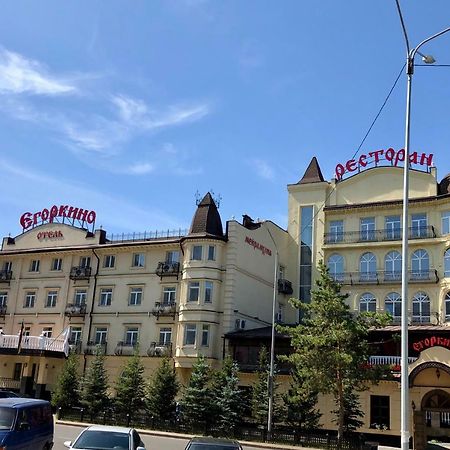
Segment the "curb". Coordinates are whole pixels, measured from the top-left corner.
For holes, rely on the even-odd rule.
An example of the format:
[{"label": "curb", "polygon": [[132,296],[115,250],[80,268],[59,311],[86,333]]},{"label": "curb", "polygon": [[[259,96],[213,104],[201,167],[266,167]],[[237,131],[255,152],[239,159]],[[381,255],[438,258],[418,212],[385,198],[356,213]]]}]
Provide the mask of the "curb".
[{"label": "curb", "polygon": [[[324,450],[319,448],[309,447],[293,446],[293,445],[274,443],[268,443],[249,441],[239,440],[239,443],[243,445],[257,448],[288,450]],[[190,439],[197,436],[197,435],[179,433],[159,431],[155,430],[142,429],[136,428],[139,433],[143,435],[150,435],[162,437],[167,437],[181,439]],[[72,426],[81,427],[87,427],[94,424],[90,423],[78,422],[67,421],[62,419],[63,420],[55,420],[55,424]]]}]

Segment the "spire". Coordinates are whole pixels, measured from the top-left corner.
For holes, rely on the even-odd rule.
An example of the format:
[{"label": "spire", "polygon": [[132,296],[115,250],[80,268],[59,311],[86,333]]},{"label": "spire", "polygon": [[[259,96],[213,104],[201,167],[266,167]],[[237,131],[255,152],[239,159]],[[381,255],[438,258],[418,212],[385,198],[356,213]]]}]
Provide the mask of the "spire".
[{"label": "spire", "polygon": [[316,157],[313,157],[309,165],[300,181],[296,184],[303,184],[320,182],[324,182],[324,179],[320,168]]},{"label": "spire", "polygon": [[194,215],[190,229],[189,234],[204,234],[223,237],[223,231],[221,219],[216,205],[209,191],[200,202]]}]

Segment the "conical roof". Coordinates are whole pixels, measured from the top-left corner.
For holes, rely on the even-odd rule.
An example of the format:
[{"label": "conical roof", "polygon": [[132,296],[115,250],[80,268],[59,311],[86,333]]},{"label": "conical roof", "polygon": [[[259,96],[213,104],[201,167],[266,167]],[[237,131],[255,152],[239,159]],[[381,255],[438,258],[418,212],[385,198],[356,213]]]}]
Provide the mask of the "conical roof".
[{"label": "conical roof", "polygon": [[201,201],[198,206],[192,221],[189,234],[203,234],[221,237],[223,237],[223,229],[221,219],[216,205],[210,193],[208,192]]},{"label": "conical roof", "polygon": [[325,180],[324,179],[320,168],[316,157],[313,157],[309,165],[300,181],[296,184],[303,184],[320,182],[324,182]]}]

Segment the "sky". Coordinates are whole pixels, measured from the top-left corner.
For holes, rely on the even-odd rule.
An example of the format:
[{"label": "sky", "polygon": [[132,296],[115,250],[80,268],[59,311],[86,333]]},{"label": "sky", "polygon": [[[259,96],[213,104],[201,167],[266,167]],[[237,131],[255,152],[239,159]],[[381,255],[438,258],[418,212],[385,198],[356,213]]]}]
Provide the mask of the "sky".
[{"label": "sky", "polygon": [[[219,200],[222,223],[245,214],[287,227],[287,185],[298,182],[313,156],[317,157],[325,178],[332,178],[336,164],[349,160],[354,154],[406,60],[405,44],[394,0],[282,0],[164,0],[106,1],[88,0],[4,0],[0,17],[0,174],[3,193],[0,197],[0,235],[18,236],[22,231],[19,220],[23,212],[37,212],[55,205],[71,205],[97,212],[96,228],[101,226],[110,234],[188,228],[196,208],[196,197],[210,191]],[[439,180],[450,171],[450,67],[417,67],[413,76],[411,151],[433,153]],[[362,148],[361,153],[389,147],[400,150],[404,144],[406,76],[403,72],[394,91]],[[450,2],[446,0],[402,0],[402,9],[412,47],[450,24]],[[421,47],[424,54],[432,54],[439,64],[450,64],[450,32]]]}]

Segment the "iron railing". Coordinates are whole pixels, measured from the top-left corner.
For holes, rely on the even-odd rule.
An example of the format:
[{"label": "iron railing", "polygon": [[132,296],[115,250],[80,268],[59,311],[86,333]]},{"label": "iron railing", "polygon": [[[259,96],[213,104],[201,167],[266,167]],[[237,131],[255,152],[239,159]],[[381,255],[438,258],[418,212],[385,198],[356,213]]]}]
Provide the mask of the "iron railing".
[{"label": "iron railing", "polygon": [[166,356],[171,357],[172,355],[172,344],[171,342],[167,343],[161,342],[160,343],[152,342],[149,347],[147,351],[147,355],[153,357],[162,357]]},{"label": "iron railing", "polygon": [[[397,271],[375,271],[373,272],[347,272],[330,274],[333,279],[343,285],[356,285],[401,283],[401,272]],[[408,270],[408,281],[412,283],[437,283],[439,280],[438,274],[436,269],[420,270]]]},{"label": "iron railing", "polygon": [[152,310],[153,317],[154,316],[158,318],[161,316],[175,316],[176,310],[176,302],[163,302],[157,301],[156,303],[155,301],[155,306]]},{"label": "iron railing", "polygon": [[65,315],[71,317],[80,316],[84,316],[86,313],[86,305],[85,303],[79,304],[74,304],[70,303],[66,305],[65,311]]},{"label": "iron railing", "polygon": [[107,235],[106,239],[111,242],[119,242],[140,241],[155,240],[159,239],[178,238],[182,238],[188,234],[188,230],[179,228],[179,229],[156,231],[150,231],[127,233],[120,233]]},{"label": "iron railing", "polygon": [[180,263],[178,262],[159,262],[156,270],[156,274],[161,277],[170,276],[178,276],[180,269]]},{"label": "iron railing", "polygon": [[85,354],[91,354],[91,355],[95,354],[96,350],[100,349],[103,354],[107,354],[107,342],[104,342],[98,343],[94,341],[88,341],[86,344],[84,351]]},{"label": "iron railing", "polygon": [[74,280],[89,279],[91,275],[91,271],[92,271],[91,267],[79,267],[76,266],[71,268],[70,275],[70,279]]}]

